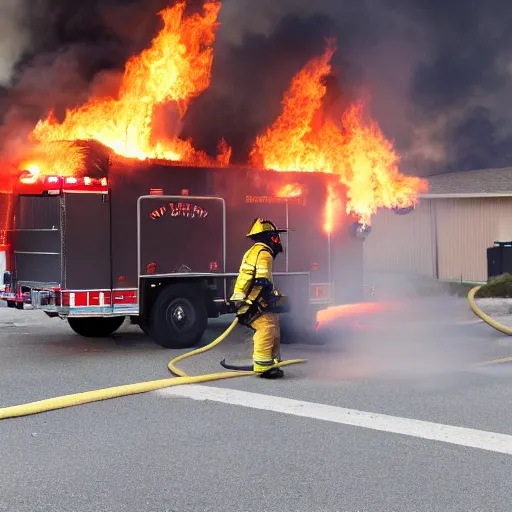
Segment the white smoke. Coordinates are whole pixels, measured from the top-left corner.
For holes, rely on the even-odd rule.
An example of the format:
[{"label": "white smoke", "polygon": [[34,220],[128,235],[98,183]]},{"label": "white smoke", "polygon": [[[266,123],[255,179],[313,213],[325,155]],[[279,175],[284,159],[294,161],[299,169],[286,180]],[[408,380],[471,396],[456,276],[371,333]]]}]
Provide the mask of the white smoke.
[{"label": "white smoke", "polygon": [[[469,308],[465,297],[451,295],[446,285],[437,281],[399,274],[387,275],[371,275],[372,281],[376,286],[378,307],[369,306],[358,311],[347,306],[348,317],[342,317],[323,327],[329,330],[329,342],[324,346],[315,347],[299,356],[307,358],[309,362],[306,370],[312,379],[324,381],[357,380],[392,381],[401,381],[419,389],[457,385],[470,372],[478,371],[475,364],[488,358],[488,350],[482,342],[481,335],[471,322],[476,318]],[[286,358],[294,358],[296,354],[286,354]]]},{"label": "white smoke", "polygon": [[29,0],[0,0],[0,85],[9,85],[12,75],[14,66],[16,62],[28,45],[30,41],[30,35],[24,24],[24,19],[26,15]]}]

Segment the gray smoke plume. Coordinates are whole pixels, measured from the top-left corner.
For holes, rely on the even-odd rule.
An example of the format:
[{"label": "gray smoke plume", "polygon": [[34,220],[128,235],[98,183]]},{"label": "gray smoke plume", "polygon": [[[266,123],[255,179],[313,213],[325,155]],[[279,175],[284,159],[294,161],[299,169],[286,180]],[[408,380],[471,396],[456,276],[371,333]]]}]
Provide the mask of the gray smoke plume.
[{"label": "gray smoke plume", "polygon": [[0,0],[0,85],[5,86],[9,85],[13,74],[14,67],[20,57],[26,48],[30,41],[30,32],[25,23],[27,15],[27,10],[28,0]]},{"label": "gray smoke plume", "polygon": [[[350,0],[223,0],[211,87],[193,102],[184,121],[182,137],[192,136],[195,146],[215,156],[218,142],[223,137],[233,148],[233,160],[244,162],[255,137],[279,115],[281,98],[294,74],[313,56],[323,52],[326,37],[335,36],[338,50],[332,62],[343,102],[369,97],[368,110],[402,156],[401,172],[423,175],[449,171],[512,165],[511,79],[512,63],[512,4],[504,0],[361,0],[357,2]],[[1,0],[0,22],[2,26],[0,81],[6,87],[0,90],[1,145],[30,128],[53,107],[59,117],[67,107],[78,105],[98,91],[115,91],[126,59],[146,46],[161,26],[157,12],[173,0],[95,0],[70,2],[66,0]],[[201,0],[188,1],[192,9],[200,6]]]},{"label": "gray smoke plume", "polygon": [[115,0],[97,0],[70,2],[63,0],[12,0],[12,4],[19,5],[15,12],[25,28],[23,40],[13,38],[9,44],[16,48],[18,60],[9,68],[10,82],[0,93],[0,159],[8,160],[24,150],[28,134],[34,127],[38,120],[45,117],[52,108],[58,119],[62,119],[67,108],[79,105],[97,95],[117,95],[125,62],[130,56],[141,51],[157,33],[160,20],[156,13],[168,3],[164,0],[135,1]]},{"label": "gray smoke plume", "polygon": [[[443,1],[437,0],[366,0],[358,2],[331,0],[306,1],[294,0],[259,0],[256,5],[248,0],[226,0],[222,15],[224,27],[219,45],[224,49],[221,58],[230,61],[221,68],[248,67],[250,72],[256,71],[250,57],[258,43],[293,41],[293,34],[300,40],[314,38],[312,26],[328,35],[336,36],[339,48],[335,60],[337,74],[347,97],[370,95],[372,113],[388,138],[392,139],[402,156],[402,171],[420,174],[512,165],[511,108],[512,34],[509,29],[512,18],[512,4],[503,0]],[[282,65],[275,64],[275,47],[269,43],[267,58],[259,56],[258,83],[266,71],[287,66],[295,48],[289,48],[288,58],[281,60]],[[262,116],[262,104],[257,94],[251,94],[255,115]],[[240,82],[231,82],[236,97],[240,96]],[[306,50],[302,55],[303,60],[309,55]]]}]

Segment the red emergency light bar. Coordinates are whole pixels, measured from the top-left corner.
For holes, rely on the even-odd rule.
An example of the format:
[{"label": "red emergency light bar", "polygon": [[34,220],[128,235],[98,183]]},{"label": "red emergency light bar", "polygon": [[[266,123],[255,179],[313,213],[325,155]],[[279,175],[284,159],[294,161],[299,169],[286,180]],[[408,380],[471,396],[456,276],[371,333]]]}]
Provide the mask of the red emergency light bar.
[{"label": "red emergency light bar", "polygon": [[19,177],[19,182],[17,186],[17,192],[25,194],[38,194],[58,195],[62,193],[70,193],[74,192],[87,193],[108,193],[108,182],[107,178],[78,177],[47,175],[38,175],[34,174],[29,171],[25,171]]}]

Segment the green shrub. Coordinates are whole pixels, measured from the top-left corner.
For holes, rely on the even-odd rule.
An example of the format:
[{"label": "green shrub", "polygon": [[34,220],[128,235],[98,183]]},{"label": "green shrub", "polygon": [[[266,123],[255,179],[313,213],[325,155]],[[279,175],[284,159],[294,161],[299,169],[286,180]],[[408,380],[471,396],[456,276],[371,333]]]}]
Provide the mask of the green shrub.
[{"label": "green shrub", "polygon": [[488,283],[482,286],[475,296],[479,298],[512,298],[512,274],[506,273],[499,276],[489,279]]}]

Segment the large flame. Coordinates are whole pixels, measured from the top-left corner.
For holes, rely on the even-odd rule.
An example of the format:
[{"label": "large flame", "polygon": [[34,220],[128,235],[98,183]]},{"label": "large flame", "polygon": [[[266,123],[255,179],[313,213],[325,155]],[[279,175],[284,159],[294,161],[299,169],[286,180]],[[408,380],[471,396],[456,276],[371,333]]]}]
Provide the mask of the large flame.
[{"label": "large flame", "polygon": [[[208,1],[203,4],[202,13],[186,14],[186,0],[179,0],[175,5],[159,12],[164,25],[148,48],[127,62],[119,92],[116,97],[93,97],[83,105],[67,111],[63,122],[59,123],[52,112],[37,124],[29,138],[37,144],[25,156],[20,168],[33,169],[35,173],[67,175],[74,174],[86,165],[85,151],[76,141],[92,140],[100,142],[122,156],[140,159],[161,159],[203,165],[229,165],[232,151],[224,140],[220,140],[216,162],[194,148],[191,141],[179,139],[180,123],[191,101],[210,86],[214,46],[221,1]],[[259,168],[330,173],[335,176],[348,192],[342,202],[335,187],[329,186],[326,208],[325,231],[330,232],[336,228],[340,207],[364,224],[370,224],[372,215],[380,208],[407,207],[416,204],[420,193],[426,190],[426,181],[402,175],[398,170],[398,156],[375,122],[365,120],[363,103],[351,105],[337,120],[325,108],[326,87],[324,78],[331,74],[331,60],[336,49],[330,41],[323,55],[313,59],[295,76],[283,99],[283,111],[272,126],[257,138],[250,156],[250,163]],[[163,106],[174,111],[173,136],[160,136],[158,126]],[[290,183],[278,195],[296,197],[297,189]]]},{"label": "large flame", "polygon": [[[330,62],[335,50],[331,41],[322,56],[313,59],[293,78],[290,89],[284,95],[282,112],[273,125],[257,138],[251,153],[252,165],[269,169],[332,173],[338,175],[340,181],[348,190],[346,209],[348,214],[353,214],[361,223],[369,225],[373,214],[380,208],[406,207],[417,204],[418,195],[426,190],[426,182],[415,177],[403,176],[398,169],[398,157],[391,143],[385,138],[376,122],[365,122],[363,103],[358,103],[349,107],[344,113],[340,121],[331,118],[323,108],[323,103],[327,90],[323,80],[332,72]],[[329,189],[327,210],[326,231],[332,230],[335,223],[331,216],[336,210],[333,206],[333,189]]]},{"label": "large flame", "polygon": [[[205,90],[210,83],[214,41],[218,24],[217,19],[221,5],[218,0],[204,3],[202,14],[185,15],[186,1],[181,1],[160,12],[164,26],[147,49],[127,62],[118,97],[91,98],[87,103],[77,108],[67,110],[64,121],[59,123],[51,111],[46,119],[39,122],[31,135],[31,140],[39,142],[86,140],[97,140],[120,155],[141,159],[154,158],[208,164],[209,160],[205,153],[196,151],[190,140],[181,140],[178,136],[155,140],[152,131],[156,106],[174,104],[177,119],[182,119],[191,100]],[[228,147],[222,142],[219,162],[225,164],[229,161],[230,152]],[[75,166],[79,169],[81,162],[80,154],[76,154]]]}]

